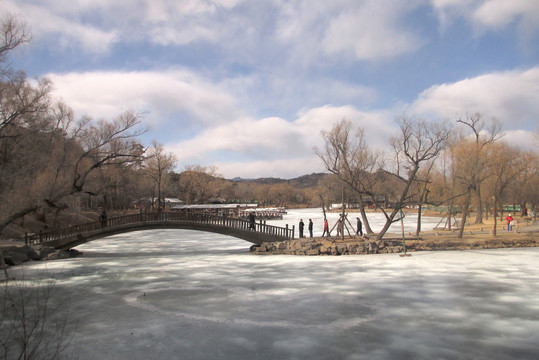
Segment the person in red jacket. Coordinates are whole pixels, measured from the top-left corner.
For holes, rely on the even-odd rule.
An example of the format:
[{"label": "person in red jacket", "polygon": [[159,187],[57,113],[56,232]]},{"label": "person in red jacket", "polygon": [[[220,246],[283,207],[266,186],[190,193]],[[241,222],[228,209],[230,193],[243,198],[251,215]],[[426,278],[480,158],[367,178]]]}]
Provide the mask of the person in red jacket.
[{"label": "person in red jacket", "polygon": [[507,221],[507,229],[508,231],[512,231],[513,219],[513,218],[510,213],[506,218],[505,220]]},{"label": "person in red jacket", "polygon": [[327,218],[325,218],[324,221],[324,230],[322,236],[323,238],[324,234],[327,238],[329,235],[329,226]]}]

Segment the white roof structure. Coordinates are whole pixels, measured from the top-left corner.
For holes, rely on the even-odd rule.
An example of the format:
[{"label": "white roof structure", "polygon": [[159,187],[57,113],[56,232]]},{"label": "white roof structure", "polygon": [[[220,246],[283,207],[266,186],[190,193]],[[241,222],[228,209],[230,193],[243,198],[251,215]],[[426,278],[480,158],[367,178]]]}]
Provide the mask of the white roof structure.
[{"label": "white roof structure", "polygon": [[246,204],[234,203],[232,204],[203,204],[181,205],[177,205],[171,206],[171,210],[194,209],[225,209],[248,208],[254,208],[258,206],[257,204]]}]

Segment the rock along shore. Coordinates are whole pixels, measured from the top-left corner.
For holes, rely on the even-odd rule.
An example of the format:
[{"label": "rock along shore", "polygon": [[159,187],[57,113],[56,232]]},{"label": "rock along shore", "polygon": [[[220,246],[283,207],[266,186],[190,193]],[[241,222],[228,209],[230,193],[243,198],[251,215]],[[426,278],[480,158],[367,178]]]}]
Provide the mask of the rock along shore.
[{"label": "rock along shore", "polygon": [[78,256],[83,253],[74,249],[66,250],[58,250],[52,247],[40,245],[28,245],[10,241],[3,241],[0,247],[0,269],[7,268],[5,267],[20,265],[25,262],[30,261],[51,260],[64,259]]},{"label": "rock along shore", "polygon": [[[357,240],[353,239],[338,240],[334,239],[312,238],[314,239],[300,239],[254,245],[250,249],[251,253],[259,255],[350,255],[396,253],[404,253],[403,239],[394,239],[372,240],[365,238]],[[505,248],[530,247],[539,247],[539,236],[535,234],[515,234],[515,236],[507,237],[481,237],[458,239],[406,239],[406,252],[425,251],[470,250]]]}]

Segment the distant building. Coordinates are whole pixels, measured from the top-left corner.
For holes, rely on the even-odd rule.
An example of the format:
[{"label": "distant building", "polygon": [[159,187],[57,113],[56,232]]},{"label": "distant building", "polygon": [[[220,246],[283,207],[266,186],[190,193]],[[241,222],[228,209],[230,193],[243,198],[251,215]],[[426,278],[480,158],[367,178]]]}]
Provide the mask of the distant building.
[{"label": "distant building", "polygon": [[254,209],[259,205],[255,204],[243,204],[239,203],[223,204],[217,203],[215,204],[195,204],[189,205],[181,204],[177,204],[170,207],[170,211],[205,211],[209,213],[220,214],[224,214],[232,216],[238,216],[239,212],[248,209]]},{"label": "distant building", "polygon": [[[133,207],[136,209],[142,209],[143,211],[147,211],[156,210],[158,202],[156,198],[148,197],[150,198],[143,198],[136,201],[132,203]],[[162,201],[162,206],[166,209],[170,209],[175,206],[181,205],[184,203],[180,199],[174,198],[163,198]]]},{"label": "distant building", "polygon": [[[375,198],[378,206],[382,208],[392,208],[392,203],[388,199],[386,195],[377,195]],[[364,205],[369,208],[375,208],[375,202],[372,196],[368,195],[364,195],[362,198]],[[356,209],[360,208],[360,205],[356,203],[345,203],[345,207],[348,209]],[[342,209],[342,203],[335,203],[330,205],[330,209]]]}]

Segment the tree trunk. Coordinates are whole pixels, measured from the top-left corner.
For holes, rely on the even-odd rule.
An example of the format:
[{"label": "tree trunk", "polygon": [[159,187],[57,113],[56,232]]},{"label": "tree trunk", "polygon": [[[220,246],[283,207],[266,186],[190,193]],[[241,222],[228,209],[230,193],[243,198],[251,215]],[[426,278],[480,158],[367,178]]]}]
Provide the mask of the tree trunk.
[{"label": "tree trunk", "polygon": [[471,196],[471,194],[469,190],[468,193],[466,200],[465,207],[464,206],[461,222],[461,224],[458,237],[460,240],[463,236],[464,228],[466,223],[469,207]]},{"label": "tree trunk", "polygon": [[476,196],[476,215],[475,224],[483,224],[483,204],[481,194],[481,188],[480,183],[477,187],[475,192]]},{"label": "tree trunk", "polygon": [[494,211],[493,218],[494,222],[492,234],[495,236],[497,235],[497,218],[496,214],[497,204],[497,199],[498,198],[494,197],[494,204],[493,213]]},{"label": "tree trunk", "polygon": [[426,195],[426,184],[425,186],[425,192],[421,195],[420,200],[418,206],[417,229],[416,227],[416,236],[419,237],[421,230],[422,210],[422,206],[426,200],[427,196]]},{"label": "tree trunk", "polygon": [[417,225],[416,232],[416,236],[419,237],[421,230],[421,226],[422,208],[422,203],[420,203],[419,206],[418,210]]},{"label": "tree trunk", "polygon": [[161,210],[162,205],[161,202],[161,181],[159,177],[158,186],[158,200],[157,204],[158,206],[158,210]]},{"label": "tree trunk", "polygon": [[381,240],[393,222],[393,220],[398,212],[401,210],[401,207],[400,207],[393,209],[393,210],[387,220],[383,228],[380,232],[377,237],[377,240]]},{"label": "tree trunk", "polygon": [[358,194],[359,203],[360,207],[360,212],[362,219],[363,224],[365,232],[365,233],[369,234],[373,234],[373,232],[370,226],[365,210],[364,201],[363,203],[362,195],[360,194]]},{"label": "tree trunk", "polygon": [[28,214],[30,214],[36,212],[40,207],[37,205],[33,205],[35,206],[25,208],[19,212],[12,214],[6,218],[2,221],[0,221],[0,235],[2,234],[6,227],[17,219],[18,219]]},{"label": "tree trunk", "polygon": [[449,219],[448,226],[448,230],[452,231],[452,223],[453,209],[453,204],[451,204],[449,205],[448,214],[448,221]]},{"label": "tree trunk", "polygon": [[319,194],[319,196],[321,201],[322,209],[324,217],[324,221],[326,218],[327,220],[325,208],[325,203],[321,194]]}]

